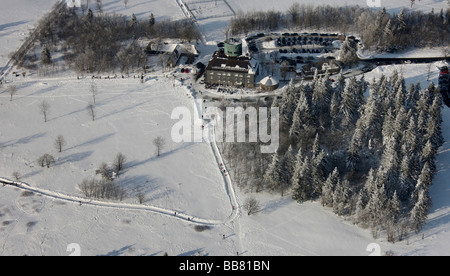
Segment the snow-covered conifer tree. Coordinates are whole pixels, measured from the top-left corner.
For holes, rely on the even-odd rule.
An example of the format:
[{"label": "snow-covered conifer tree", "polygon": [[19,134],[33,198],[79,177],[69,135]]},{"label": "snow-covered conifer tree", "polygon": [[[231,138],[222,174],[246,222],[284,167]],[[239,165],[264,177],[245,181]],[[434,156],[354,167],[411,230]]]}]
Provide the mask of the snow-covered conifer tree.
[{"label": "snow-covered conifer tree", "polygon": [[337,91],[335,91],[332,96],[332,98],[330,104],[330,118],[331,116],[330,126],[333,130],[340,129],[340,106],[341,104],[339,98],[340,100],[340,95],[339,97]]},{"label": "snow-covered conifer tree", "polygon": [[361,223],[366,226],[370,223],[368,210],[366,207],[373,193],[375,193],[377,189],[376,177],[375,172],[373,168],[371,168],[368,173],[366,179],[362,188],[359,192],[355,210],[356,214],[357,223]]},{"label": "snow-covered conifer tree", "polygon": [[395,121],[395,118],[393,113],[392,108],[389,108],[385,114],[382,127],[383,145],[386,144],[387,140],[394,135],[395,131],[394,125]]},{"label": "snow-covered conifer tree", "polygon": [[376,97],[375,93],[371,93],[364,107],[363,116],[362,114],[363,133],[365,138],[362,142],[363,147],[367,147],[369,140],[376,141],[381,141],[383,122],[383,115],[381,112],[381,106],[380,102]]},{"label": "snow-covered conifer tree", "polygon": [[340,180],[340,176],[337,167],[332,171],[334,172],[330,173],[324,184],[322,188],[321,202],[323,206],[333,206],[333,197],[335,188]]},{"label": "snow-covered conifer tree", "polygon": [[422,150],[421,159],[422,164],[428,164],[432,173],[436,172],[435,157],[437,153],[436,150],[430,140],[427,140],[426,144],[425,145]]},{"label": "snow-covered conifer tree", "polygon": [[356,43],[353,42],[347,39],[342,43],[340,50],[339,57],[339,61],[340,61],[345,65],[343,66],[347,66],[350,68],[353,66],[358,64],[359,60],[357,53],[357,48]]},{"label": "snow-covered conifer tree", "polygon": [[311,199],[311,193],[312,189],[311,184],[312,183],[311,178],[311,164],[309,156],[306,156],[302,162],[296,162],[296,166],[292,180],[292,198],[300,203]]},{"label": "snow-covered conifer tree", "polygon": [[404,154],[400,165],[399,186],[398,192],[397,193],[398,197],[403,201],[408,200],[410,194],[414,187],[414,182],[413,178],[414,176],[413,166],[410,155],[408,154]]},{"label": "snow-covered conifer tree", "polygon": [[336,214],[340,215],[344,215],[348,214],[349,210],[349,202],[351,195],[351,190],[349,181],[346,179],[342,180],[344,181],[338,181],[333,196],[333,210]]},{"label": "snow-covered conifer tree", "polygon": [[[360,156],[362,147],[361,142],[362,144],[362,130],[360,126],[362,124],[358,123],[349,146],[346,156],[345,163],[346,168],[350,171],[355,171],[357,170],[357,166],[360,159]],[[362,120],[358,120],[359,123]]]},{"label": "snow-covered conifer tree", "polygon": [[325,158],[325,154],[323,150],[321,150],[321,151],[311,157],[311,164],[312,166],[310,170],[311,172],[311,187],[312,185],[311,193],[311,197],[315,198],[316,197],[320,196],[322,192],[322,188],[326,178],[326,174],[325,165],[326,161]]},{"label": "snow-covered conifer tree", "polygon": [[282,179],[282,169],[281,162],[278,151],[277,153],[272,154],[272,161],[269,166],[265,174],[264,175],[264,180],[268,188],[272,190],[277,190],[279,187],[281,183]]},{"label": "snow-covered conifer tree", "polygon": [[311,104],[306,94],[305,90],[301,90],[300,96],[296,109],[294,113],[292,126],[291,127],[289,133],[292,138],[297,139],[299,138],[300,133],[305,126],[305,125],[309,125],[312,120],[311,111]]},{"label": "snow-covered conifer tree", "polygon": [[283,126],[291,126],[294,114],[298,101],[297,96],[297,92],[292,81],[291,81],[289,85],[285,90],[283,94],[280,106],[280,117]]},{"label": "snow-covered conifer tree", "polygon": [[429,200],[426,192],[424,189],[420,189],[418,192],[417,200],[414,204],[414,206],[412,210],[411,209],[410,222],[411,228],[418,234],[421,230],[427,219],[429,208],[430,207],[428,203]]},{"label": "snow-covered conifer tree", "polygon": [[[378,232],[386,218],[386,202],[387,200],[386,195],[385,188],[384,184],[376,187],[376,189],[371,193],[369,201],[366,207],[368,213],[369,219],[369,223],[372,229],[374,237],[378,235]],[[380,178],[379,174],[377,172],[377,178]]]},{"label": "snow-covered conifer tree", "polygon": [[342,116],[342,126],[345,128],[349,128],[353,126],[358,118],[358,110],[359,108],[357,100],[355,96],[355,91],[357,88],[350,85],[347,85],[344,90],[342,97],[341,110],[340,109]]}]

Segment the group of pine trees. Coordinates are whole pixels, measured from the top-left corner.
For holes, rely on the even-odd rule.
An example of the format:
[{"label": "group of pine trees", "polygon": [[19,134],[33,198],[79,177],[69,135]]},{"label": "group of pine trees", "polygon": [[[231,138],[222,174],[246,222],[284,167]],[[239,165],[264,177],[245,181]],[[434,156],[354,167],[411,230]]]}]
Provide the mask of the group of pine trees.
[{"label": "group of pine trees", "polygon": [[[393,240],[395,231],[401,228],[405,223],[415,231],[420,231],[431,205],[429,190],[436,168],[435,159],[438,148],[444,143],[441,128],[441,116],[442,100],[438,89],[432,84],[422,92],[419,84],[407,87],[402,76],[395,72],[389,80],[384,76],[378,81],[373,81],[370,85],[363,79],[352,78],[348,83],[341,79],[334,87],[328,78],[317,79],[310,85],[301,85],[298,89],[292,86],[287,90],[280,107],[285,131],[289,128],[289,148],[286,153],[276,153],[279,164],[272,163],[269,167],[266,176],[270,175],[274,169],[284,168],[286,174],[291,175],[290,184],[293,198],[300,202],[320,198],[323,205],[331,207],[338,215],[352,215],[357,223],[372,229],[375,236],[382,229],[387,231],[389,240]],[[285,186],[284,179],[271,179],[271,188],[276,183]],[[297,154],[293,159],[293,148],[297,149]],[[368,88],[369,97],[364,96]],[[400,238],[403,234],[396,232]]]},{"label": "group of pine trees", "polygon": [[341,76],[334,84],[328,77],[316,78],[312,82],[298,85],[290,84],[285,90],[281,99],[271,104],[280,108],[281,132],[281,144],[277,153],[270,155],[258,153],[259,145],[247,143],[225,143],[222,148],[235,180],[240,187],[253,191],[269,190],[291,195],[293,199],[299,202],[318,200],[339,215],[351,217],[359,226],[371,228],[374,236],[385,230],[390,241],[404,238],[408,231],[420,231],[426,219],[431,203],[429,191],[436,169],[435,158],[438,149],[444,142],[441,130],[441,115],[442,101],[439,89],[432,83],[423,91],[419,84],[406,86],[405,81],[401,74],[396,71],[389,77],[383,76],[378,80],[366,81],[364,77],[358,79],[354,77],[347,80]]},{"label": "group of pine trees", "polygon": [[304,4],[294,3],[286,12],[270,11],[249,12],[239,14],[230,21],[229,29],[233,35],[246,35],[253,32],[262,31],[276,31],[281,29],[304,30],[312,29],[318,31],[323,31],[359,34],[365,46],[371,49],[382,51],[394,51],[403,49],[407,47],[430,47],[447,46],[449,42],[450,24],[450,8],[437,11],[433,10],[429,13],[404,9],[397,14],[390,14],[384,9],[378,10],[356,6],[339,6],[321,5],[315,6]]}]

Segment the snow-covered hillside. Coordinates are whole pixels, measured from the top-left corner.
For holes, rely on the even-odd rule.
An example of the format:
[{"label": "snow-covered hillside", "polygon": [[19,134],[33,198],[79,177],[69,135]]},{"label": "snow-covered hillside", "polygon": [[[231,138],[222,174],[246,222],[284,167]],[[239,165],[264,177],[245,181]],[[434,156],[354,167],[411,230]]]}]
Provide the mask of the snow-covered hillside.
[{"label": "snow-covered hillside", "polygon": [[[24,183],[21,188],[0,185],[0,255],[69,255],[68,244],[79,243],[81,255],[162,255],[166,252],[170,255],[250,256],[301,255],[369,255],[368,244],[377,243],[382,253],[390,251],[397,255],[450,255],[450,190],[447,183],[450,172],[450,109],[443,109],[445,143],[438,157],[437,164],[439,169],[431,189],[433,207],[423,231],[407,240],[393,244],[382,238],[374,241],[369,230],[362,229],[315,202],[310,202],[300,205],[289,197],[262,193],[253,195],[260,201],[261,211],[248,217],[241,205],[249,195],[234,186],[232,180],[220,170],[220,153],[213,143],[173,143],[169,133],[176,120],[170,119],[174,107],[186,106],[195,114],[194,95],[192,90],[187,88],[189,81],[174,80],[158,72],[147,74],[144,85],[134,78],[93,80],[98,90],[95,122],[85,109],[92,98],[89,90],[92,80],[88,78],[77,79],[76,75],[69,72],[54,77],[42,78],[36,75],[9,79],[14,81],[0,89],[0,177],[11,179],[14,171],[19,172]],[[19,47],[27,32],[53,4],[54,0],[4,0],[6,8],[0,11],[0,67],[7,65],[8,54]],[[126,168],[116,181],[128,191],[128,197],[121,201],[102,203],[79,199],[82,195],[78,187],[83,179],[95,176],[95,171],[102,161],[111,164],[118,151],[127,157]],[[103,12],[135,15],[140,19],[146,19],[152,12],[158,20],[165,18],[180,19],[186,15],[177,0],[163,1],[130,0],[126,8],[123,1],[103,0]],[[367,81],[384,75],[390,76],[394,69],[403,72],[407,84],[420,82],[423,88],[431,81],[437,83],[439,63],[433,63],[431,77],[428,82],[428,64],[410,64],[379,67],[365,76]],[[287,0],[241,1],[227,0],[234,11],[267,10],[274,9],[285,10],[295,1]],[[224,39],[223,30],[229,16],[199,20],[198,23],[208,42]],[[424,0],[416,3],[414,7],[425,11],[447,7],[447,1]],[[41,168],[36,161],[43,153],[51,153],[57,160],[52,168]],[[167,143],[161,157],[156,157],[152,141],[157,136],[163,136]],[[58,135],[63,135],[68,143],[59,154],[52,144]],[[49,120],[45,123],[38,106],[43,100],[50,104]],[[393,11],[409,5],[409,1],[386,1],[387,7]],[[11,100],[7,87],[14,84],[18,90]],[[328,0],[319,0],[306,3],[337,5]],[[143,205],[138,203],[137,192],[145,193]],[[228,12],[226,5],[219,5],[222,10],[213,12],[217,14]],[[345,3],[363,5],[366,1],[352,0]]]}]

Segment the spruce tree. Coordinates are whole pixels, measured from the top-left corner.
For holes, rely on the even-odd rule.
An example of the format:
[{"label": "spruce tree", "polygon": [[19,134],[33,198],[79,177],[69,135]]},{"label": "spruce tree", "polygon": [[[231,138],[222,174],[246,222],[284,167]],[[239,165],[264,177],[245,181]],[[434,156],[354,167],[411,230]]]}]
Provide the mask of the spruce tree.
[{"label": "spruce tree", "polygon": [[289,146],[288,150],[287,150],[282,159],[281,166],[281,179],[280,188],[282,197],[284,195],[284,191],[289,188],[292,184],[291,182],[293,174],[294,174],[296,162],[296,159],[293,152],[292,146]]},{"label": "spruce tree", "polygon": [[[372,229],[374,237],[377,237],[378,232],[386,218],[386,201],[387,201],[384,184],[381,184],[371,193],[369,201],[366,207],[368,213],[369,219],[369,223]],[[381,178],[379,174],[377,174],[377,178]]]},{"label": "spruce tree", "polygon": [[283,127],[287,126],[291,126],[292,124],[294,114],[298,102],[297,93],[296,89],[292,81],[291,81],[289,85],[284,91],[282,97],[280,108],[280,117],[282,124]]},{"label": "spruce tree", "polygon": [[311,103],[304,88],[302,89],[300,91],[300,96],[293,118],[293,122],[291,127],[289,133],[296,143],[298,143],[301,131],[307,126],[309,126],[313,119],[311,113]]},{"label": "spruce tree", "polygon": [[361,158],[362,142],[362,137],[361,120],[358,121],[357,127],[354,132],[351,142],[347,151],[345,162],[345,165],[348,171],[357,171],[357,165],[358,165]]},{"label": "spruce tree", "polygon": [[361,142],[362,146],[370,149],[368,146],[369,141],[381,141],[383,121],[383,115],[381,112],[381,106],[380,102],[376,97],[375,93],[370,93],[369,97],[363,109],[363,113],[361,119],[363,135],[363,139]]},{"label": "spruce tree", "polygon": [[414,204],[414,206],[412,210],[411,211],[410,220],[410,224],[413,230],[417,233],[419,233],[422,229],[427,219],[429,208],[430,207],[428,203],[427,203],[429,200],[425,190],[421,188],[418,192],[417,200]]},{"label": "spruce tree", "polygon": [[322,188],[321,202],[323,206],[333,206],[333,197],[335,188],[340,180],[340,176],[337,167],[332,171],[334,172],[330,173],[324,184]]},{"label": "spruce tree", "polygon": [[311,166],[310,157],[306,156],[303,162],[297,162],[294,174],[292,180],[292,198],[300,203],[311,199],[312,188],[311,185],[312,181],[311,172]]},{"label": "spruce tree", "polygon": [[312,156],[317,156],[319,153],[321,149],[320,148],[319,134],[317,132],[312,146],[311,151]]},{"label": "spruce tree", "polygon": [[433,146],[436,151],[442,146],[444,142],[444,138],[442,132],[442,121],[443,123],[442,114],[442,97],[439,95],[434,97],[434,99],[432,104],[430,108],[430,118],[428,121],[426,128],[426,134],[425,139],[430,140]]},{"label": "spruce tree", "polygon": [[413,110],[414,115],[416,110],[416,105],[419,98],[419,95],[414,84],[410,84],[407,91],[406,100],[406,108],[409,110]]},{"label": "spruce tree", "polygon": [[375,171],[372,167],[368,173],[365,181],[363,186],[360,190],[358,195],[358,199],[356,205],[356,214],[357,222],[367,226],[370,224],[369,209],[367,206],[372,196],[377,190],[377,180]]},{"label": "spruce tree", "polygon": [[351,193],[350,182],[346,179],[342,180],[344,181],[338,181],[338,183],[335,189],[333,196],[333,211],[337,214],[343,216],[341,215],[346,215],[350,211],[349,200],[350,202]]},{"label": "spruce tree", "polygon": [[311,172],[311,198],[315,198],[321,195],[322,191],[322,188],[326,178],[326,174],[325,165],[326,161],[325,158],[325,154],[323,150],[312,156],[311,161],[311,166],[312,166],[310,170]]},{"label": "spruce tree", "polygon": [[357,100],[355,96],[356,95],[355,91],[358,87],[352,87],[351,85],[347,85],[344,90],[342,97],[341,109],[342,119],[342,126],[347,129],[353,127],[356,122],[358,118],[358,108],[359,108]]},{"label": "spruce tree", "polygon": [[133,28],[131,29],[135,28],[136,24],[137,26],[137,19],[134,13],[133,13],[131,17],[131,19],[129,23],[130,28]]},{"label": "spruce tree", "polygon": [[428,140],[423,148],[421,156],[421,163],[425,165],[426,164],[429,166],[432,173],[436,172],[435,157],[437,153],[436,150],[430,140]]},{"label": "spruce tree", "polygon": [[395,123],[395,119],[392,108],[389,108],[386,113],[384,117],[382,128],[383,145],[385,145],[390,138],[393,137],[394,137],[395,131],[394,125]]},{"label": "spruce tree", "polygon": [[340,120],[339,116],[340,112],[340,104],[339,97],[337,91],[335,91],[332,96],[331,102],[330,105],[330,114],[331,120],[330,124],[332,129],[335,130],[340,129]]},{"label": "spruce tree", "polygon": [[279,153],[277,152],[272,155],[272,161],[269,166],[265,174],[264,175],[264,180],[268,188],[274,191],[278,190],[280,187],[281,182],[282,184],[282,171],[281,162],[279,157]]},{"label": "spruce tree", "polygon": [[359,60],[357,53],[357,44],[352,41],[351,41],[347,38],[342,44],[340,50],[339,57],[339,61],[341,61],[342,62],[344,66],[348,66],[350,68],[358,64]]},{"label": "spruce tree", "polygon": [[385,225],[387,236],[387,240],[391,242],[394,242],[395,238],[394,239],[395,233],[396,225],[400,212],[400,203],[396,192],[395,192],[392,198],[388,200],[386,208],[386,212]]},{"label": "spruce tree", "polygon": [[408,199],[414,187],[414,178],[413,165],[411,159],[411,158],[408,154],[404,154],[402,159],[400,167],[399,184],[399,188],[397,192],[398,197],[403,201],[409,200]]},{"label": "spruce tree", "polygon": [[391,22],[390,18],[383,30],[382,38],[383,40],[383,50],[386,51],[390,51],[395,50],[391,48],[394,47],[394,38],[393,27],[391,23]]},{"label": "spruce tree", "polygon": [[423,166],[423,167],[418,178],[427,188],[431,186],[432,185],[433,175],[432,167],[430,166],[428,162],[426,162]]},{"label": "spruce tree", "polygon": [[414,116],[410,116],[409,119],[408,125],[405,132],[404,131],[403,139],[403,143],[405,146],[402,153],[405,154],[415,155],[418,153],[417,150],[417,138],[416,121]]},{"label": "spruce tree", "polygon": [[92,11],[89,7],[87,11],[86,17],[85,17],[87,22],[90,23],[92,23],[94,16]]},{"label": "spruce tree", "polygon": [[364,198],[366,195],[365,196],[364,191],[362,188],[359,193],[357,199],[356,205],[355,207],[356,223],[360,224],[364,227],[367,227],[368,221],[368,213],[365,209],[365,207],[367,203],[364,202]]},{"label": "spruce tree", "polygon": [[387,219],[393,223],[396,223],[399,217],[400,213],[400,201],[397,195],[397,192],[395,192],[392,198],[389,200],[387,208]]},{"label": "spruce tree", "polygon": [[151,27],[155,25],[155,18],[153,13],[150,14],[149,22],[149,26],[151,26]]}]

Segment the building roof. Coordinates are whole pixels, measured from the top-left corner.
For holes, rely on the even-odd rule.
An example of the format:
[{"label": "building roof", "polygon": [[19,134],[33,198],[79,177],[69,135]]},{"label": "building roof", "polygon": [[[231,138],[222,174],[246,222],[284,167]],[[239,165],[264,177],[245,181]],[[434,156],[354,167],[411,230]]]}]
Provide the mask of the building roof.
[{"label": "building roof", "polygon": [[225,56],[222,51],[217,51],[213,56],[209,62],[207,66],[206,70],[216,70],[236,72],[254,74],[250,60],[250,58],[246,57],[242,57],[232,58]]},{"label": "building roof", "polygon": [[310,74],[314,74],[315,70],[327,72],[325,71],[330,70],[338,70],[341,68],[337,62],[333,59],[326,59],[328,60],[323,60],[313,63],[307,64],[302,67],[303,72],[307,74],[310,73]]},{"label": "building roof", "polygon": [[279,82],[271,76],[268,76],[264,78],[260,81],[261,86],[262,85],[268,87],[275,86],[279,85]]},{"label": "building roof", "polygon": [[161,43],[159,44],[151,44],[151,50],[154,51],[162,53],[171,53],[175,51],[177,49],[179,49],[179,45],[177,44]]}]

